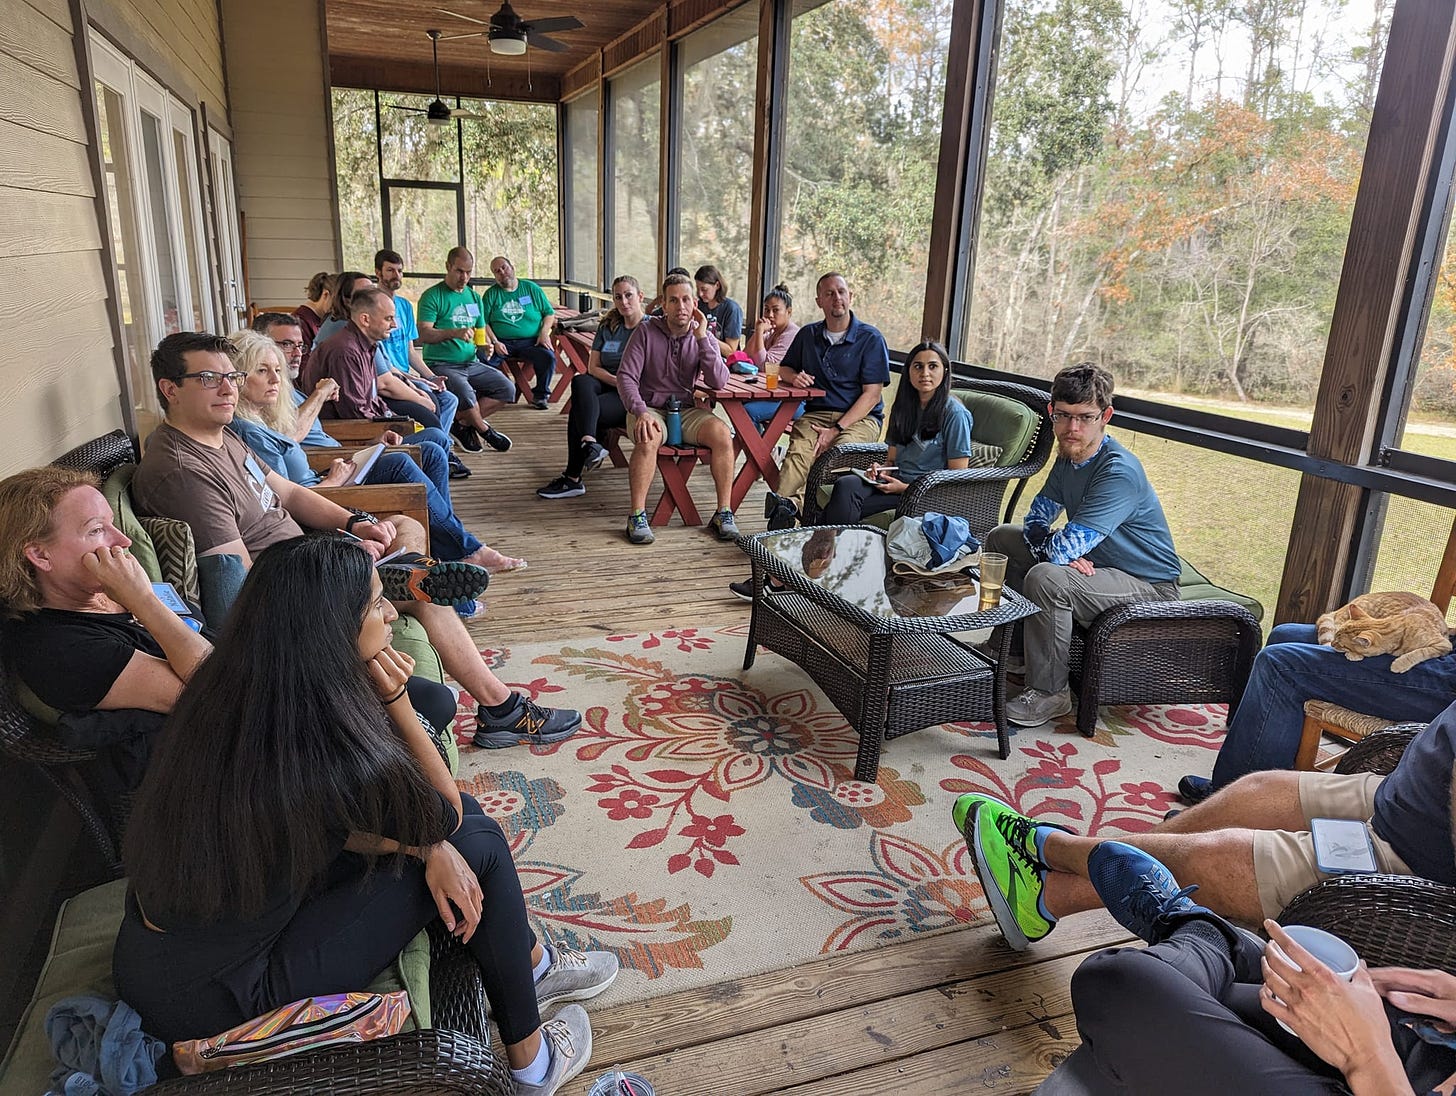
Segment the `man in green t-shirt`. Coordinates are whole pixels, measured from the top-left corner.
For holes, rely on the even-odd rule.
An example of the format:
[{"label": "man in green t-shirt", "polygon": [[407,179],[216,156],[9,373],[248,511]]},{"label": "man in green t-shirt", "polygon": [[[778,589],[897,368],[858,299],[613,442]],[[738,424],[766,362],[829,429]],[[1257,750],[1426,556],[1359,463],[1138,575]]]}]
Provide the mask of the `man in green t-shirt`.
[{"label": "man in green t-shirt", "polygon": [[511,259],[498,255],[489,264],[496,284],[487,287],[483,295],[483,313],[488,342],[498,358],[513,357],[529,362],[535,371],[532,407],[545,410],[556,363],[551,334],[555,323],[554,309],[537,283],[517,277]]},{"label": "man in green t-shirt", "polygon": [[[457,376],[467,383],[451,387],[468,407],[467,396],[473,396],[482,418],[516,399],[515,383],[500,369],[480,359],[477,353],[476,331],[485,329],[481,299],[469,283],[476,264],[473,255],[465,247],[454,247],[446,255],[446,279],[423,292],[417,306],[417,326],[424,359],[433,372]],[[478,452],[481,448],[480,434],[469,423],[457,418],[451,430],[467,449]],[[480,350],[487,353],[488,339]]]}]

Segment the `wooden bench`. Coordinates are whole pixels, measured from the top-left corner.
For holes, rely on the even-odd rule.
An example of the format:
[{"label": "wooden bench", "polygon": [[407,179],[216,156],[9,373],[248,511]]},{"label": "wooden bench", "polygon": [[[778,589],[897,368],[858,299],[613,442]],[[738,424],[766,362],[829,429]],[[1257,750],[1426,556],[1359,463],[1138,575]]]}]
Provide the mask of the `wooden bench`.
[{"label": "wooden bench", "polygon": [[[658,448],[657,465],[664,489],[650,513],[649,522],[653,527],[669,524],[674,511],[679,512],[685,526],[699,526],[704,523],[691,496],[687,481],[698,464],[707,464],[711,456],[711,449],[688,445],[676,446],[664,444]],[[613,428],[606,431],[601,441],[615,467],[625,467],[629,463],[621,448],[621,442],[628,436],[625,430]]]},{"label": "wooden bench", "polygon": [[318,424],[326,434],[345,446],[363,447],[375,441],[384,431],[393,431],[405,437],[414,433],[418,425],[413,419],[400,417],[385,419],[319,419]]},{"label": "wooden bench", "polygon": [[[340,447],[303,446],[303,450],[310,469],[321,474],[327,474],[335,459],[349,459],[356,450]],[[386,447],[385,452],[400,452],[405,454],[423,468],[420,446],[406,444]]]},{"label": "wooden bench", "polygon": [[345,486],[313,489],[320,495],[343,507],[363,509],[380,516],[402,515],[413,519],[421,525],[425,539],[424,552],[428,555],[430,519],[425,486],[418,483]]}]

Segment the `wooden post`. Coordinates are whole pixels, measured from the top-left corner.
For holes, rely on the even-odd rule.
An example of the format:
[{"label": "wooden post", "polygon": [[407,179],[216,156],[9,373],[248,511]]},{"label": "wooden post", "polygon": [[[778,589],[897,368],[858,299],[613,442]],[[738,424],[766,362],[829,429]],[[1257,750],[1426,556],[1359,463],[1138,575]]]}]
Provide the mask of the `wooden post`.
[{"label": "wooden post", "polygon": [[780,56],[778,4],[787,0],[759,0],[759,21],[751,189],[748,279],[744,304],[746,315],[757,316],[757,308],[777,271],[777,230],[772,222],[777,220],[777,175],[783,147],[782,97],[787,93],[775,74],[785,72],[787,59]]},{"label": "wooden post", "polygon": [[[1456,0],[1399,0],[1395,7],[1334,310],[1308,448],[1310,455],[1353,465],[1368,463],[1377,440],[1377,419],[1396,344],[1405,288],[1419,249],[1419,228],[1425,199],[1439,165],[1437,157],[1456,44]],[[1276,622],[1307,621],[1345,600],[1366,491],[1306,474],[1301,481],[1275,615]]]}]

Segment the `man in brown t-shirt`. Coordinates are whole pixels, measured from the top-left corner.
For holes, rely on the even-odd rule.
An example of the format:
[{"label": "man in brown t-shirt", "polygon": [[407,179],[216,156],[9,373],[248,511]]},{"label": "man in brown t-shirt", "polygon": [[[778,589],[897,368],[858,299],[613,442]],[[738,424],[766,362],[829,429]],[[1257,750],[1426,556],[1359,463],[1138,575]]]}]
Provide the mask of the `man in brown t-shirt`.
[{"label": "man in brown t-shirt", "polygon": [[[252,556],[276,542],[301,535],[304,529],[343,529],[356,535],[375,559],[394,549],[418,551],[424,546],[423,529],[410,518],[387,520],[363,517],[261,466],[238,438],[228,432],[244,376],[233,367],[230,342],[219,336],[186,332],[167,336],[152,355],[151,369],[167,418],[151,437],[129,488],[140,512],[184,520],[192,527],[199,555],[234,554],[251,567]],[[547,709],[506,688],[487,666],[457,613],[449,607],[411,600],[395,604],[398,610],[418,618],[448,673],[478,702],[476,744],[488,748],[559,741],[579,729],[580,713],[566,709]]]}]

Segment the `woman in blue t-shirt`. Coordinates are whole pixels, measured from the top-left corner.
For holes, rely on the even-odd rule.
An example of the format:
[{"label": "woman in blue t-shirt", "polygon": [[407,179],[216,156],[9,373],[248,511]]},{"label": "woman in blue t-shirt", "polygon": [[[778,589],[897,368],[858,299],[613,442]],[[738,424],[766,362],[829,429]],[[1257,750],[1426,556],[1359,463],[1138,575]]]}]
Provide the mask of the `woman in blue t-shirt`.
[{"label": "woman in blue t-shirt", "polygon": [[585,493],[582,475],[585,469],[598,469],[607,459],[608,452],[599,440],[599,433],[608,429],[626,427],[626,412],[617,390],[617,373],[622,356],[632,332],[644,318],[644,304],[639,284],[633,276],[623,275],[612,282],[614,308],[602,318],[589,354],[586,373],[573,377],[571,403],[567,426],[568,460],[565,471],[536,493],[545,500],[574,497]]},{"label": "woman in blue t-shirt", "polygon": [[891,411],[887,433],[888,451],[885,463],[871,465],[866,474],[873,483],[857,474],[846,474],[836,479],[833,494],[823,514],[822,524],[856,524],[865,516],[896,508],[899,497],[917,478],[934,471],[968,468],[971,451],[972,415],[962,403],[951,396],[951,370],[948,356],[941,344],[924,340],[909,352]]}]

